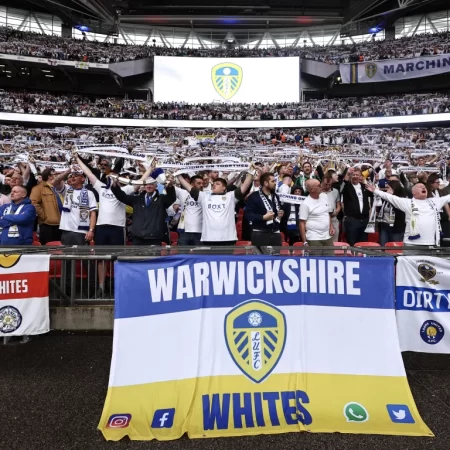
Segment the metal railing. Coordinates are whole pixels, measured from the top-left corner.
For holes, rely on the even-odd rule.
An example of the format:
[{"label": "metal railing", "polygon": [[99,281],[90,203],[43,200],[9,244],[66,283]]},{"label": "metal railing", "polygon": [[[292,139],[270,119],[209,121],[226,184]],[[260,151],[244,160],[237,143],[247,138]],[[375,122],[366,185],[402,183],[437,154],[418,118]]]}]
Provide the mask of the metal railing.
[{"label": "metal railing", "polygon": [[[336,257],[391,257],[395,259],[399,255],[450,258],[450,248],[434,247],[362,247],[340,246],[328,247],[294,246],[272,247],[234,246],[225,247],[219,246],[199,246],[195,247],[173,246],[152,246],[148,247],[140,246],[115,247],[93,246],[52,247],[41,246],[24,246],[20,247],[2,247],[0,253],[31,254],[50,253],[49,288],[49,297],[52,305],[69,306],[87,304],[114,304],[114,261],[132,261],[186,254],[209,255],[267,255],[293,257],[329,256]],[[100,281],[103,277],[103,289],[100,289]]]}]

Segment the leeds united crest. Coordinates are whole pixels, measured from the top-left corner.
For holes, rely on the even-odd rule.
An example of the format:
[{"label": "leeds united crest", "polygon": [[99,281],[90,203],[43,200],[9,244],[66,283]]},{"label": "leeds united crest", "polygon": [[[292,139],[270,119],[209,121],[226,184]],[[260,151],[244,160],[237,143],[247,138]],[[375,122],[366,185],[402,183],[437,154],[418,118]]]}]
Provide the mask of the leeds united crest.
[{"label": "leeds united crest", "polygon": [[228,313],[225,318],[225,340],[232,359],[239,368],[248,378],[257,383],[262,382],[274,369],[282,356],[286,339],[286,320],[283,313],[271,304],[258,300],[251,300],[237,306]]},{"label": "leeds united crest", "polygon": [[377,71],[377,65],[374,63],[369,63],[365,65],[365,70],[366,74],[369,78],[373,78],[376,75]]},{"label": "leeds united crest", "polygon": [[212,67],[212,78],[213,86],[220,96],[226,100],[231,99],[238,91],[242,82],[243,72],[241,67],[232,63],[222,63]]}]

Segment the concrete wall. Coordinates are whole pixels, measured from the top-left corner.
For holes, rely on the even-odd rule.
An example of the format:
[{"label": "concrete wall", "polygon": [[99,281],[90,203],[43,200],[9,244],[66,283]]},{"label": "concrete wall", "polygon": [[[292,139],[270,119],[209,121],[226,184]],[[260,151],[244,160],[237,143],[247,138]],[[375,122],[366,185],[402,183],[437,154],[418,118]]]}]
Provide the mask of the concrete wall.
[{"label": "concrete wall", "polygon": [[109,65],[109,69],[117,74],[121,77],[126,77],[138,75],[144,73],[153,71],[153,58],[147,58],[138,60],[115,63]]},{"label": "concrete wall", "polygon": [[51,329],[55,330],[78,331],[106,331],[113,330],[114,316],[114,306],[85,306],[63,307],[54,307],[50,308]]},{"label": "concrete wall", "polygon": [[317,61],[305,59],[301,59],[301,71],[308,74],[323,78],[327,78],[339,69],[339,65],[329,64]]}]

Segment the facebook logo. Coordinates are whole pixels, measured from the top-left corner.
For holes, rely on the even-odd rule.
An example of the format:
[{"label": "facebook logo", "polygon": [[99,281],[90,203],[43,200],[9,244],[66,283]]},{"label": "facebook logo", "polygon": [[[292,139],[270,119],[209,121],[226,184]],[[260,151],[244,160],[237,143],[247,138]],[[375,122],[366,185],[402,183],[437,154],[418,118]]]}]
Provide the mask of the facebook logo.
[{"label": "facebook logo", "polygon": [[392,422],[397,423],[402,423],[411,424],[415,423],[411,413],[407,405],[397,404],[387,404],[386,407]]},{"label": "facebook logo", "polygon": [[175,407],[170,409],[162,409],[156,410],[154,414],[152,423],[150,428],[170,428],[173,426],[175,411]]}]

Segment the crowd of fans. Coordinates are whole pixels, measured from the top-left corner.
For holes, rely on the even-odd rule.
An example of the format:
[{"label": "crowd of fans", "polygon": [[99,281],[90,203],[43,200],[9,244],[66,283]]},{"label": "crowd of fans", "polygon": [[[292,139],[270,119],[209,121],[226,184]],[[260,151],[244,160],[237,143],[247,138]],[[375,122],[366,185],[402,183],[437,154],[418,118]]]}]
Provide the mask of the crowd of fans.
[{"label": "crowd of fans", "polygon": [[410,57],[441,54],[450,52],[450,32],[427,33],[393,40],[377,40],[373,39],[367,42],[356,44],[349,42],[343,45],[280,47],[275,48],[253,49],[243,47],[232,49],[226,49],[222,47],[207,49],[202,49],[167,47],[151,45],[125,45],[99,42],[82,39],[65,38],[30,32],[24,32],[0,26],[0,53],[28,56],[44,57],[50,59],[110,63],[145,58],[157,55],[165,56],[216,57],[266,57],[299,56],[303,58],[334,64],[356,61],[364,61]]},{"label": "crowd of fans", "polygon": [[[450,238],[450,185],[450,128],[412,129],[363,129],[320,131],[316,129],[279,130],[224,130],[87,128],[29,129],[3,126],[0,130],[0,215],[0,245],[30,245],[38,236],[40,243],[59,242],[66,245],[88,245],[92,240],[98,245],[124,245],[126,239],[134,245],[159,245],[163,242],[182,245],[234,245],[239,239],[257,246],[281,246],[283,242],[305,246],[328,246],[343,238],[350,246],[364,241],[378,229],[380,244],[401,240],[406,245],[441,245],[441,237]],[[104,273],[99,272],[99,289],[104,290]],[[413,227],[410,220],[413,216],[417,219]]]},{"label": "crowd of fans", "polygon": [[40,93],[0,91],[0,111],[17,113],[85,117],[93,117],[172,120],[271,120],[329,119],[367,117],[380,117],[448,113],[450,109],[450,100],[447,93],[412,94],[392,96],[378,96],[359,98],[354,97],[336,98],[324,100],[313,100],[300,103],[268,104],[219,104],[156,103],[143,101],[132,101],[112,98],[92,100],[82,95],[56,95],[48,93]]}]

